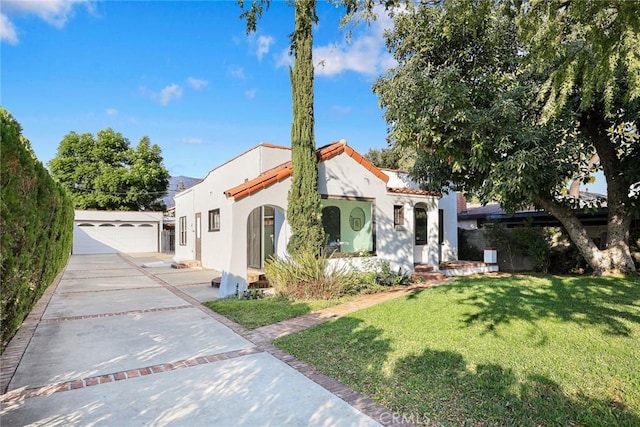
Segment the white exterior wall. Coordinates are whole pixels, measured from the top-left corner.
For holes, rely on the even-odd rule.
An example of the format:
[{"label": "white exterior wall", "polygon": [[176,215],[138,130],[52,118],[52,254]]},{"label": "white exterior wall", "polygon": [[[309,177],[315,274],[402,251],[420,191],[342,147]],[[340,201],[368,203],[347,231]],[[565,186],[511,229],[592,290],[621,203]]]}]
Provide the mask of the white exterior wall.
[{"label": "white exterior wall", "polygon": [[[287,149],[260,145],[250,150],[214,169],[198,184],[175,196],[176,206],[176,240],[175,261],[196,259],[195,236],[195,214],[199,212],[201,216],[201,250],[203,267],[215,269],[222,271],[228,266],[231,260],[232,252],[228,248],[234,240],[232,229],[233,222],[238,220],[236,211],[233,206],[233,199],[227,199],[223,192],[240,184],[247,180],[253,179],[263,172],[289,161],[291,152]],[[220,208],[220,231],[208,231],[208,211]],[[181,216],[187,216],[187,243],[184,247],[179,244],[179,225]],[[246,216],[243,223],[246,228]],[[242,241],[246,247],[246,239]]]},{"label": "white exterior wall", "polygon": [[439,209],[444,209],[444,241],[442,247],[442,256],[441,261],[453,261],[458,259],[458,234],[457,230],[458,226],[457,215],[457,192],[451,192],[448,194],[443,194],[443,196],[439,202]]}]

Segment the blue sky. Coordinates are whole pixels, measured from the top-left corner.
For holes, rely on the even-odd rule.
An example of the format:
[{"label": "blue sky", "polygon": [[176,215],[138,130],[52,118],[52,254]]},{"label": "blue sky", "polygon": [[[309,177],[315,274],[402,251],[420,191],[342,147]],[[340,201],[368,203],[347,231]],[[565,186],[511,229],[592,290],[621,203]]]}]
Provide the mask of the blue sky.
[{"label": "blue sky", "polygon": [[[292,6],[277,0],[259,23],[258,32],[247,37],[236,1],[115,1],[91,2],[82,0],[2,1],[0,18],[1,50],[1,85],[0,102],[20,123],[38,158],[45,163],[53,157],[61,140],[69,131],[94,133],[108,127],[120,132],[134,145],[145,135],[162,148],[165,164],[172,175],[203,177],[209,170],[260,142],[290,146],[291,98],[289,75],[288,36],[294,25]],[[343,10],[319,0],[318,11],[320,22],[314,33],[316,144],[320,146],[344,138],[353,148],[364,154],[371,148],[385,148],[386,125],[371,86],[376,78],[394,64],[381,36],[389,18],[357,26],[349,44],[338,24]]]}]

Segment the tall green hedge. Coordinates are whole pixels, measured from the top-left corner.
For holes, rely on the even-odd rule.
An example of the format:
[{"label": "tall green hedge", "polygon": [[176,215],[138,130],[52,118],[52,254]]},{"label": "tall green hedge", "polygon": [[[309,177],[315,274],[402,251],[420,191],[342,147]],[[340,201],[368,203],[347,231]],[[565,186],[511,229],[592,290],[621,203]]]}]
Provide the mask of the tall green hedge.
[{"label": "tall green hedge", "polygon": [[0,141],[0,221],[1,297],[0,316],[2,351],[34,305],[66,264],[71,250],[74,213],[72,202],[67,192],[53,180],[49,173],[35,155],[28,140],[21,135],[21,127],[8,111],[0,107],[1,124]]}]

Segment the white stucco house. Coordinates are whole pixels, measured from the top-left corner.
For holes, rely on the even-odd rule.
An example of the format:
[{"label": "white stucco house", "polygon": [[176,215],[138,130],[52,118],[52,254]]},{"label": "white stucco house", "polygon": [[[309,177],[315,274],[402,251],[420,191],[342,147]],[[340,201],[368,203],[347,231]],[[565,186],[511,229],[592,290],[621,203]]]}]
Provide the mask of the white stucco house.
[{"label": "white stucco house", "polygon": [[[322,199],[323,224],[329,245],[336,250],[335,259],[348,258],[352,262],[375,259],[387,260],[395,270],[399,268],[408,273],[413,272],[415,264],[427,264],[437,270],[440,262],[457,260],[457,223],[455,194],[445,195],[421,190],[407,181],[406,176],[399,172],[379,169],[341,140],[318,149],[319,168],[318,189]],[[261,269],[270,255],[284,256],[291,231],[286,219],[287,199],[292,179],[291,149],[269,144],[260,144],[210,171],[201,182],[175,196],[176,238],[175,261],[199,260],[203,267],[222,271],[220,297],[232,294],[238,289],[247,289],[247,269]]]}]

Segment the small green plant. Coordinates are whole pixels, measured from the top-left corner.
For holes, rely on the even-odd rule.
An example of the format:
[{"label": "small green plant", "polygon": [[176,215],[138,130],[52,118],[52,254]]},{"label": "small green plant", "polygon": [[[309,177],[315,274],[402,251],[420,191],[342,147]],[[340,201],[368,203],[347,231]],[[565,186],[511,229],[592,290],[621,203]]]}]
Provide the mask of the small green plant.
[{"label": "small green plant", "polygon": [[236,292],[237,299],[252,300],[263,299],[265,296],[264,290],[260,289],[248,289],[242,292]]},{"label": "small green plant", "polygon": [[389,262],[385,260],[382,260],[378,262],[376,274],[376,283],[386,286],[405,286],[409,284],[409,275],[403,272],[401,266],[397,272],[392,270]]}]

